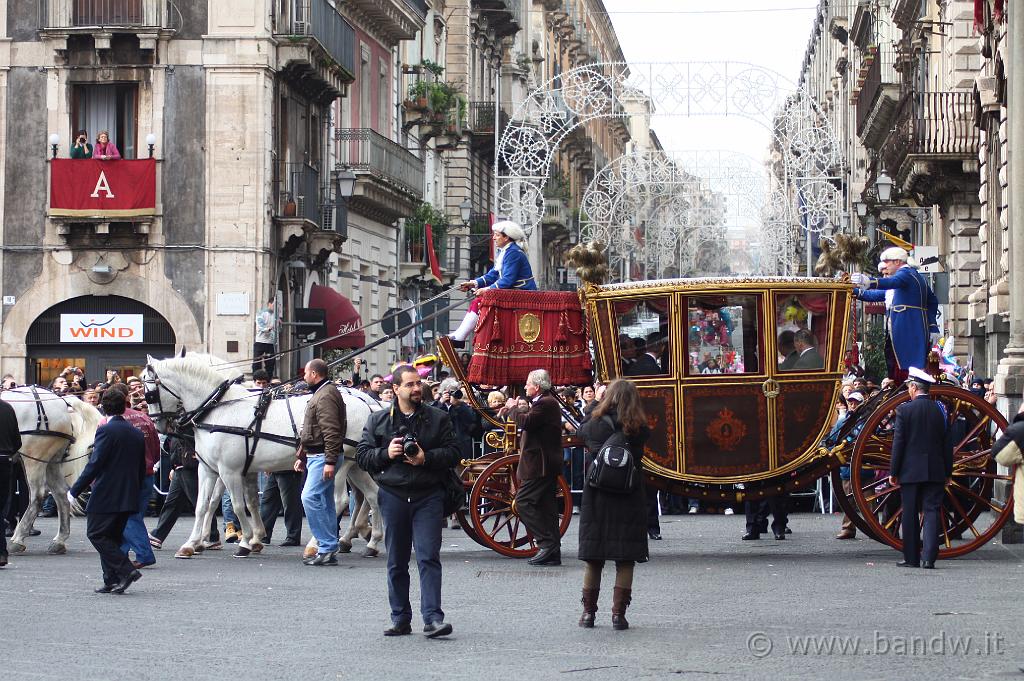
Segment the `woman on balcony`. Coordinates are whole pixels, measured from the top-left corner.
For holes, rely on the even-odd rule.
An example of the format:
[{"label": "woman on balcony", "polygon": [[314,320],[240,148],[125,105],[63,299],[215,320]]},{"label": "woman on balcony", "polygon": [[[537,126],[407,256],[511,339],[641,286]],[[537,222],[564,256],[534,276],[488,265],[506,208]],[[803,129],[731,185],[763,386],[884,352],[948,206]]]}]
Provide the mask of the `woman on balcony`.
[{"label": "woman on balcony", "polygon": [[[459,288],[464,291],[473,291],[474,297],[488,289],[506,289],[537,290],[529,260],[525,252],[519,244],[527,238],[523,228],[513,221],[498,221],[492,227],[495,252],[494,266],[481,277],[460,283]],[[478,297],[471,304],[466,316],[456,331],[450,336],[453,346],[459,348],[464,347],[466,339],[473,330],[477,322],[480,303]]]},{"label": "woman on balcony", "polygon": [[108,131],[101,131],[98,136],[96,145],[93,151],[93,157],[102,160],[120,160],[121,156],[115,144],[110,140]]},{"label": "woman on balcony", "polygon": [[88,141],[87,130],[80,130],[77,134],[75,141],[70,151],[70,157],[73,159],[90,159],[93,155],[93,147]]}]

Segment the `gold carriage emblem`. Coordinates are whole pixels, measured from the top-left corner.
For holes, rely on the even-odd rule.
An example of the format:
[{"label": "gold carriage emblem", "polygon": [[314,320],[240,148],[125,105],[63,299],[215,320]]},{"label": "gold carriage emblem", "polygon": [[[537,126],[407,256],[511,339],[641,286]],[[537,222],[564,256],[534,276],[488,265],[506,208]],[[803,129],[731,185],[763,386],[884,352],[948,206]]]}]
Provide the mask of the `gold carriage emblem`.
[{"label": "gold carriage emblem", "polygon": [[733,451],[746,435],[747,429],[745,424],[728,408],[723,408],[706,428],[706,435],[720,450]]},{"label": "gold carriage emblem", "polygon": [[780,392],[780,384],[774,379],[769,378],[761,385],[763,393],[767,398],[772,399],[778,396]]},{"label": "gold carriage emblem", "polygon": [[519,333],[522,340],[528,343],[536,341],[540,334],[541,326],[540,320],[537,315],[530,313],[526,313],[520,316],[518,323]]}]

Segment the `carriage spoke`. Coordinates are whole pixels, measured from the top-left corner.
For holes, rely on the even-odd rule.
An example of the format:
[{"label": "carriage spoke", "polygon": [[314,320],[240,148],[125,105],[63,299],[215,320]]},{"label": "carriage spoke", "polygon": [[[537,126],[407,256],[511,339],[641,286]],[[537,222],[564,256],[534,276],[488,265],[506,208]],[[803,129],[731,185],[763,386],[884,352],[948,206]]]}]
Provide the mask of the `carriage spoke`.
[{"label": "carriage spoke", "polygon": [[949,534],[949,520],[945,514],[940,513],[940,520],[942,528],[942,532],[944,540],[944,543],[947,548],[951,547],[951,540]]},{"label": "carriage spoke", "polygon": [[954,494],[947,488],[945,493],[949,498],[954,508],[959,515],[966,523],[976,538],[980,538],[981,535],[976,528],[970,516],[966,513]]},{"label": "carriage spoke", "polygon": [[964,486],[956,481],[954,481],[951,486],[957,488],[963,492],[963,493],[977,501],[987,506],[995,513],[1001,513],[1003,509],[995,505],[990,501],[969,488]]},{"label": "carriage spoke", "polygon": [[892,534],[892,529],[897,520],[901,519],[903,512],[903,507],[897,510],[889,520],[883,525],[883,529]]},{"label": "carriage spoke", "polygon": [[989,416],[987,415],[980,419],[964,438],[954,449],[954,451],[959,451],[963,449],[966,443],[976,438],[980,432],[991,420]]}]

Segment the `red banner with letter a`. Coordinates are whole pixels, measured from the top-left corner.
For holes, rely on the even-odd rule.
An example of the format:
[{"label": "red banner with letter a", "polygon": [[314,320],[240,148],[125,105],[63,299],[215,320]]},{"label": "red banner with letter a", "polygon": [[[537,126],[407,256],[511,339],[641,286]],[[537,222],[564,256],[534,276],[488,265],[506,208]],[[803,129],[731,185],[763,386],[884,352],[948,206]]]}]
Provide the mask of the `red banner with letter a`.
[{"label": "red banner with letter a", "polygon": [[154,215],[156,211],[156,163],[155,159],[131,160],[55,159],[50,161],[51,171],[50,216],[85,217],[129,217]]}]

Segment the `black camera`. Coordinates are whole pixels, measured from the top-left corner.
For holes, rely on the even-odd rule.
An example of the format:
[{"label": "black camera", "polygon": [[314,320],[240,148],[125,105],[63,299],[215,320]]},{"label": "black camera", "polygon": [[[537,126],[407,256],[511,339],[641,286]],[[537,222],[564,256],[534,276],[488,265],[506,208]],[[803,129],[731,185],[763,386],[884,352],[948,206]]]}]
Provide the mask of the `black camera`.
[{"label": "black camera", "polygon": [[413,458],[417,456],[419,451],[419,446],[415,435],[409,433],[403,425],[397,436],[402,438],[402,445],[403,453],[406,458]]},{"label": "black camera", "polygon": [[464,394],[463,393],[461,389],[457,389],[455,390],[450,392],[451,397],[457,399],[463,399]]}]

